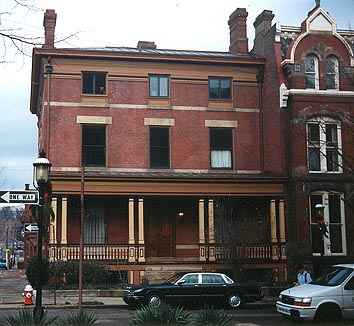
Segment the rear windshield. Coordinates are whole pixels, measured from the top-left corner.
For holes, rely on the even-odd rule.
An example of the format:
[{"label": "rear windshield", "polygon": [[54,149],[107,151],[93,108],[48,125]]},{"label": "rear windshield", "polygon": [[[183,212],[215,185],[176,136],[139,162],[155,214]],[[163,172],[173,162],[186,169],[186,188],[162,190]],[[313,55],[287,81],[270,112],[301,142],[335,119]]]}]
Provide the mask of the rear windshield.
[{"label": "rear windshield", "polygon": [[353,272],[353,268],[341,267],[337,267],[335,266],[332,268],[326,273],[316,280],[311,283],[313,284],[327,286],[336,286],[342,283],[343,281],[347,279],[349,275]]}]

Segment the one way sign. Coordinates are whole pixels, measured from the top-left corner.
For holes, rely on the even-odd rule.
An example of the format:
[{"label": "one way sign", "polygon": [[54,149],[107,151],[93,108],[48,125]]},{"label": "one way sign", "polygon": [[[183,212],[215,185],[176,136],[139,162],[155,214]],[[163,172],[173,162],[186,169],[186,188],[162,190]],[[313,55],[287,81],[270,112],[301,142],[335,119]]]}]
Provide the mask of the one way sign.
[{"label": "one way sign", "polygon": [[15,203],[34,204],[38,204],[39,198],[39,196],[38,191],[0,191],[0,203]]},{"label": "one way sign", "polygon": [[25,224],[25,232],[38,232],[39,228],[38,229],[38,224]]}]

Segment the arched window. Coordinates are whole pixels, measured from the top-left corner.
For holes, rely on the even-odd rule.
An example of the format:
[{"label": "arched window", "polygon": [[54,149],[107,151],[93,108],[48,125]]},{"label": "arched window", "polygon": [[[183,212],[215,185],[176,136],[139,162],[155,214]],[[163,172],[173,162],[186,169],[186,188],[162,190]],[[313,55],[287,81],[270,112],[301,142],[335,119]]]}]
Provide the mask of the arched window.
[{"label": "arched window", "polygon": [[305,60],[305,64],[306,84],[306,88],[309,89],[319,89],[319,68],[318,61],[317,57],[311,54],[306,56]]},{"label": "arched window", "polygon": [[326,85],[327,89],[338,89],[339,87],[339,63],[338,59],[335,56],[331,55],[327,57],[326,62]]}]

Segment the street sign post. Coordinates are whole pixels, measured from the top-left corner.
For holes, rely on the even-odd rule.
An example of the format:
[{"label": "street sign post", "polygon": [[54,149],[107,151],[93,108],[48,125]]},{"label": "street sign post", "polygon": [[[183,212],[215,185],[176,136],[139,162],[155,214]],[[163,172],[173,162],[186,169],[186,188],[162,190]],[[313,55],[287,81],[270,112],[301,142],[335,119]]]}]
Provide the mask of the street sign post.
[{"label": "street sign post", "polygon": [[32,223],[28,223],[30,224],[25,224],[25,232],[38,232],[39,230],[38,224]]},{"label": "street sign post", "polygon": [[38,191],[30,190],[31,191],[26,190],[28,191],[0,191],[0,203],[12,203],[33,204],[38,204],[39,200],[39,195]]}]

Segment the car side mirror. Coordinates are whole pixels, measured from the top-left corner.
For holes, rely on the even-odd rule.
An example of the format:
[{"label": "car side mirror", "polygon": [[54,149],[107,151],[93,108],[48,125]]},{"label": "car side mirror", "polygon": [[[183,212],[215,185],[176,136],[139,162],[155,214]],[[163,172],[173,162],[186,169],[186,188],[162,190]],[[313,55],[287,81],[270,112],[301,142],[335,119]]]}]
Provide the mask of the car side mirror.
[{"label": "car side mirror", "polygon": [[184,284],[185,282],[185,280],[181,280],[180,282],[179,280],[177,284],[180,285]]}]

